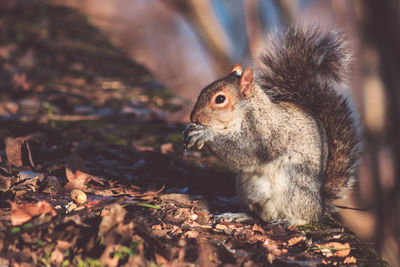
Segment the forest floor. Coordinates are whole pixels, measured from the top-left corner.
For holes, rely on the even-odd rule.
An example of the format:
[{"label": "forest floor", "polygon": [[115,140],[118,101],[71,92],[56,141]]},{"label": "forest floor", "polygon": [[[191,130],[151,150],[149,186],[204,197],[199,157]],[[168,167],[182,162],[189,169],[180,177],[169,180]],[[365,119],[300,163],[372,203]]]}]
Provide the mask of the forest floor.
[{"label": "forest floor", "polygon": [[221,164],[205,152],[184,152],[181,139],[182,124],[168,123],[168,116],[180,110],[186,103],[171,93],[144,68],[133,61],[122,51],[111,44],[105,35],[92,26],[84,16],[69,8],[49,6],[41,3],[5,8],[0,11],[0,150],[0,266],[207,266],[220,265],[267,266],[294,265],[306,266],[325,265],[385,265],[372,246],[361,241],[348,230],[328,217],[321,223],[295,227],[267,224],[255,219],[240,223],[231,223],[212,216],[226,211],[239,212],[239,206],[234,197],[234,171]]}]

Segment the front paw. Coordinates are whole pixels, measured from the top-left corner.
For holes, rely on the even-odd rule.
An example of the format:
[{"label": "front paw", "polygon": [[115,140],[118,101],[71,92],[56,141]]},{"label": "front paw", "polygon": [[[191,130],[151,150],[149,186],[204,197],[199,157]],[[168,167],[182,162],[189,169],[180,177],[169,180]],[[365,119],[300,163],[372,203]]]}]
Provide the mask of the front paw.
[{"label": "front paw", "polygon": [[204,145],[205,144],[212,141],[213,137],[213,133],[211,129],[206,126],[205,126],[198,124],[192,123],[188,123],[190,124],[187,124],[184,131],[183,132],[183,139],[184,145],[186,150],[189,149],[194,146],[195,147],[200,150],[201,150]]}]

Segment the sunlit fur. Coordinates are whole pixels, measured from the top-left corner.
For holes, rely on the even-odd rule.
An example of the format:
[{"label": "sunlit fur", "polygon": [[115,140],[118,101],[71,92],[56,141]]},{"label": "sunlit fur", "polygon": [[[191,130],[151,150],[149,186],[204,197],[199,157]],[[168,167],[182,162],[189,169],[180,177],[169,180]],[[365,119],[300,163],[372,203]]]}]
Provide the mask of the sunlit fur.
[{"label": "sunlit fur", "polygon": [[[360,141],[357,118],[349,105],[348,100],[336,91],[337,87],[344,82],[347,75],[349,56],[344,42],[335,31],[325,30],[319,27],[292,27],[284,34],[276,35],[261,59],[265,65],[256,69],[254,85],[246,95],[241,94],[240,76],[234,72],[203,89],[191,114],[191,120],[196,124],[188,124],[184,134],[184,141],[190,147],[205,143],[209,150],[222,160],[239,169],[237,184],[238,197],[245,208],[255,215],[266,221],[284,220],[290,224],[301,224],[317,220],[326,211],[331,211],[331,202],[350,187],[355,178],[360,148]],[[210,99],[221,90],[229,97],[229,103],[222,109],[210,104]]]}]

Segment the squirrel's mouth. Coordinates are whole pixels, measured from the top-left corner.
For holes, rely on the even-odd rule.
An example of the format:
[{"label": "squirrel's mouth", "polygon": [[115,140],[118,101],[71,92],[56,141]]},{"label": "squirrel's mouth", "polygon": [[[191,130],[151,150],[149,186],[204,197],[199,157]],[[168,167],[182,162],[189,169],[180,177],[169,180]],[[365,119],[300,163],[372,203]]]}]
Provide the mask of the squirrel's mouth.
[{"label": "squirrel's mouth", "polygon": [[222,123],[217,123],[219,124],[207,125],[203,125],[207,127],[208,127],[213,130],[218,131],[224,131],[233,127],[235,127],[235,123],[228,123],[230,124]]}]

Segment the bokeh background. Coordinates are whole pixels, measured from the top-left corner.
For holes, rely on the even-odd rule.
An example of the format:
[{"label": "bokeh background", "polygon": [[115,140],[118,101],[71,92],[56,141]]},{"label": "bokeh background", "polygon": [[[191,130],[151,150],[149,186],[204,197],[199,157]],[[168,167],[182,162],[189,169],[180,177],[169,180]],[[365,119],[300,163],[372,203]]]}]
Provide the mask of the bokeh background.
[{"label": "bokeh background", "polygon": [[[205,85],[226,74],[235,62],[247,66],[257,63],[257,57],[261,53],[268,34],[284,27],[289,24],[306,23],[332,24],[340,27],[349,41],[354,57],[349,86],[364,126],[365,146],[360,173],[360,182],[352,196],[338,204],[349,207],[366,209],[362,211],[342,209],[340,213],[342,221],[364,240],[373,242],[378,250],[392,266],[400,266],[399,254],[400,226],[400,185],[399,181],[400,163],[400,0],[377,1],[373,0],[190,0],[183,1],[177,0],[47,0],[44,2],[56,5],[63,5],[75,8],[87,16],[88,20],[101,30],[118,46],[125,50],[131,58],[146,66],[171,90],[187,100],[187,108],[169,119],[173,121],[187,121],[189,112],[199,92]],[[34,0],[2,0],[0,6],[21,5]]]}]

